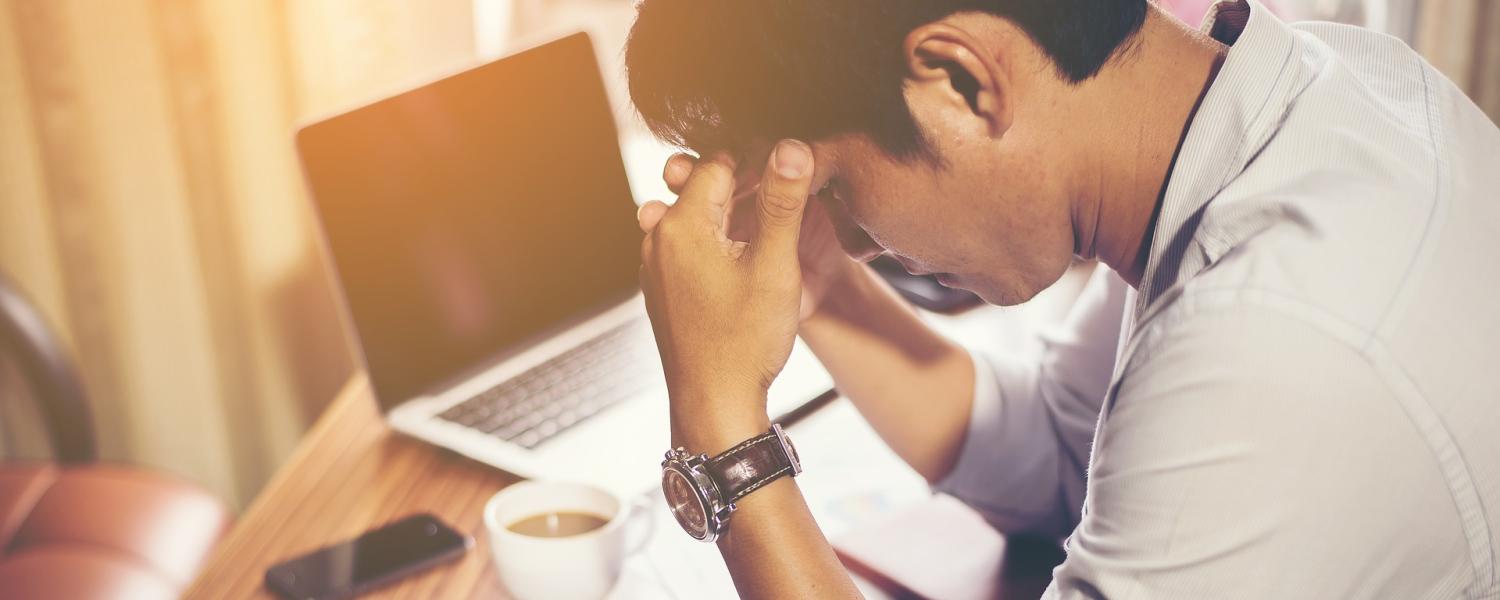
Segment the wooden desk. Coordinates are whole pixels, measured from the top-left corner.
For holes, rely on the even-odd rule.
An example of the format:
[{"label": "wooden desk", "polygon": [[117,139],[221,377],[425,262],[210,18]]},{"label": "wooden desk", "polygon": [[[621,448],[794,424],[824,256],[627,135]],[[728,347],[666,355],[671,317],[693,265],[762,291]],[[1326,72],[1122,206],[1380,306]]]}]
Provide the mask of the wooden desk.
[{"label": "wooden desk", "polygon": [[[381,598],[506,598],[490,556],[480,513],[489,496],[517,480],[514,476],[433,446],[397,434],[384,424],[363,375],[352,379],[302,441],[297,450],[245,512],[185,597],[190,598],[273,598],[263,585],[263,573],[273,564],[355,536],[371,528],[415,512],[430,512],[474,538],[477,545],[460,560],[406,579],[369,596]],[[1051,567],[1061,558],[1053,551],[1007,553],[1002,581],[996,594],[1006,598],[1036,598],[1048,581]],[[884,582],[873,576],[865,581],[878,586]]]},{"label": "wooden desk", "polygon": [[297,450],[245,512],[185,597],[190,598],[274,598],[263,586],[263,573],[273,564],[354,536],[371,528],[415,512],[430,512],[474,538],[477,545],[459,561],[406,579],[369,597],[396,598],[434,598],[505,597],[489,555],[481,514],[486,499],[518,478],[461,456],[397,434],[384,424],[363,375],[352,379],[302,441]]}]

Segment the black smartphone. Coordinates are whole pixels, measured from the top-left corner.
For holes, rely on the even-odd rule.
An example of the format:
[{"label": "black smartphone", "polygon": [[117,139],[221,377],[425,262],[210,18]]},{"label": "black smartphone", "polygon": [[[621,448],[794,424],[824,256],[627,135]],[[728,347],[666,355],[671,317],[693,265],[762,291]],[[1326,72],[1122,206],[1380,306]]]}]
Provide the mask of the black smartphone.
[{"label": "black smartphone", "polygon": [[266,587],[287,600],[327,600],[353,597],[427,568],[456,559],[464,554],[473,544],[472,538],[456,531],[429,514],[417,514],[367,532],[352,540],[315,551],[306,555],[272,566],[265,574]]}]

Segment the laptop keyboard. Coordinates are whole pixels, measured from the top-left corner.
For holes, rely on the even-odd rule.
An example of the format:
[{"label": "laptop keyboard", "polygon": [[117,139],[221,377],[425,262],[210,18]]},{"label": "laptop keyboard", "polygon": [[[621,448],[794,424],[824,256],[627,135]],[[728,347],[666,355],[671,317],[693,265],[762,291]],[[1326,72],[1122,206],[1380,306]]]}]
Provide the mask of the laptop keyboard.
[{"label": "laptop keyboard", "polygon": [[643,317],[604,333],[554,358],[439,414],[439,418],[471,428],[530,449],[611,406],[659,383],[660,362],[653,346],[640,340],[649,340],[649,321]]}]

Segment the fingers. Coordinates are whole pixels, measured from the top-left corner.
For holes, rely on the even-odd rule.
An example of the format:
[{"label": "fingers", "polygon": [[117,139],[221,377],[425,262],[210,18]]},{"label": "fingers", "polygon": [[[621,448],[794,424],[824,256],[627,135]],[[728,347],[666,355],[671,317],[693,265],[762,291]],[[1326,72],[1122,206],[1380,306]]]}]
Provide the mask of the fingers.
[{"label": "fingers", "polygon": [[[663,180],[671,192],[679,195],[697,163],[697,159],[691,155],[683,153],[677,153],[666,161],[663,173]],[[754,176],[747,173],[751,180],[737,179],[736,184],[735,200],[754,194],[758,186],[758,182]]]},{"label": "fingers", "polygon": [[[670,213],[707,224],[722,235],[727,211],[735,185],[735,166],[733,158],[727,154],[721,153],[699,161],[687,179]],[[674,215],[672,219],[680,218]]]},{"label": "fingers", "polygon": [[768,166],[764,173],[757,201],[759,222],[758,230],[752,244],[752,252],[762,259],[771,261],[796,260],[801,225],[806,204],[810,195],[814,161],[810,146],[799,141],[782,140],[771,154]]},{"label": "fingers", "polygon": [[681,194],[682,190],[691,174],[696,162],[690,155],[679,153],[669,158],[664,167],[663,180],[671,191],[675,194]]},{"label": "fingers", "polygon": [[637,215],[638,223],[644,233],[651,233],[660,221],[667,213],[669,209],[668,205],[660,201],[652,200],[639,207]]}]

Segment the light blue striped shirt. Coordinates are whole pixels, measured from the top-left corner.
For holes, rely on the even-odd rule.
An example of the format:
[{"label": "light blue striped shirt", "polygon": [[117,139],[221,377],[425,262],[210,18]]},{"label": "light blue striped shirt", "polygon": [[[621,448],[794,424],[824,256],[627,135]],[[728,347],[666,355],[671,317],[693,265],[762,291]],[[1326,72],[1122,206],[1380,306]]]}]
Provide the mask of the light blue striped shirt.
[{"label": "light blue striped shirt", "polygon": [[954,472],[937,486],[976,507],[1001,529],[1067,536],[1067,561],[1055,571],[1048,598],[1500,598],[1500,131],[1463,93],[1397,39],[1348,26],[1318,23],[1283,24],[1253,1],[1219,3],[1204,27],[1232,49],[1190,126],[1166,192],[1139,292],[1101,268],[1061,330],[1046,337],[1040,363],[976,352],[976,399],[964,448]]}]

